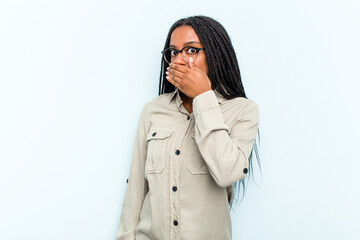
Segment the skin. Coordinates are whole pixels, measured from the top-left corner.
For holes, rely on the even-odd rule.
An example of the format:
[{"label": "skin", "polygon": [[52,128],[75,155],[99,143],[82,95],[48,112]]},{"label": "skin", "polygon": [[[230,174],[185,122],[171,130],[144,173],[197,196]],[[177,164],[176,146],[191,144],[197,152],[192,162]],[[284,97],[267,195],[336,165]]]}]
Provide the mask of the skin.
[{"label": "skin", "polygon": [[[192,106],[193,98],[200,94],[213,89],[208,74],[209,74],[207,58],[204,50],[200,50],[198,54],[195,62],[187,62],[183,59],[182,54],[179,53],[174,61],[170,63],[170,65],[167,69],[167,80],[180,90],[180,95],[186,110],[190,113],[192,112]],[[200,48],[204,47],[193,28],[190,26],[185,25],[176,28],[172,33],[170,40],[170,47],[173,47],[179,50],[186,46],[191,46]],[[194,41],[198,43],[188,43]]]}]

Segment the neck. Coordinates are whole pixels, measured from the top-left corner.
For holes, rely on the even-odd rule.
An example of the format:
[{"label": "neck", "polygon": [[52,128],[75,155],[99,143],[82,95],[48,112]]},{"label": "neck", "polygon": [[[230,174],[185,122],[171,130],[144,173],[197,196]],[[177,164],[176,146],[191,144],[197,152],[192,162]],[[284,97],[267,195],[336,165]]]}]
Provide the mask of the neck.
[{"label": "neck", "polygon": [[184,104],[185,103],[192,103],[193,99],[194,98],[191,98],[186,95],[180,91],[180,96]]}]

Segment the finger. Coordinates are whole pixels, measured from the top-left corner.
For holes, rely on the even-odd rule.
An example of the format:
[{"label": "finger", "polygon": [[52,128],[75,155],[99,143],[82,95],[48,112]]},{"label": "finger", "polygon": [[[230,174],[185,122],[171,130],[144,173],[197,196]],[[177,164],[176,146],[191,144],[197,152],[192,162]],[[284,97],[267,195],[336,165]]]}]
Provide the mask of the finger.
[{"label": "finger", "polygon": [[189,66],[190,68],[194,68],[195,66],[195,65],[194,61],[192,57],[190,57],[189,60]]},{"label": "finger", "polygon": [[170,75],[171,73],[171,77],[178,76],[176,77],[182,78],[183,77],[183,73],[175,69],[169,68],[169,70],[168,71]]},{"label": "finger", "polygon": [[181,85],[182,79],[182,78],[176,75],[169,73],[168,72],[168,77],[169,77],[171,81],[176,82],[176,84]]},{"label": "finger", "polygon": [[187,67],[183,65],[180,64],[170,63],[169,67],[171,67],[168,69],[173,69],[180,72],[185,73],[187,69]]},{"label": "finger", "polygon": [[174,81],[180,86],[182,82],[182,78],[179,77],[175,75],[171,75],[171,79]]},{"label": "finger", "polygon": [[179,75],[185,73],[184,71],[178,68],[176,68],[168,67],[168,71],[177,75]]},{"label": "finger", "polygon": [[166,79],[172,84],[176,87],[179,88],[179,85],[177,84],[178,83],[173,80],[173,78],[172,80],[170,76],[166,76]]},{"label": "finger", "polygon": [[191,69],[199,71],[199,70],[198,66],[192,58],[193,57],[190,57],[189,62],[189,66]]}]

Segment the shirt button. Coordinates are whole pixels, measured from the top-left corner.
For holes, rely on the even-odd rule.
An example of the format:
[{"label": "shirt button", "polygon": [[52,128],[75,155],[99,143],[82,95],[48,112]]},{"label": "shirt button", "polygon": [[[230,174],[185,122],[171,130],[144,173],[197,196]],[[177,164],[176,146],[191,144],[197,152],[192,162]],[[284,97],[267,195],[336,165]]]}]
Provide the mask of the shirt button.
[{"label": "shirt button", "polygon": [[189,114],[187,117],[187,120],[191,119],[190,118]]},{"label": "shirt button", "polygon": [[177,191],[177,187],[175,186],[173,186],[172,189],[175,193]]},{"label": "shirt button", "polygon": [[126,182],[128,183],[128,178]]},{"label": "shirt button", "polygon": [[181,154],[180,153],[180,150],[176,150],[175,153],[177,155]]},{"label": "shirt button", "polygon": [[246,174],[248,171],[247,167],[246,169],[245,167],[243,170],[243,174],[244,172]]},{"label": "shirt button", "polygon": [[178,222],[176,220],[172,223],[176,226],[178,225]]},{"label": "shirt button", "polygon": [[154,136],[156,135],[156,132],[155,132],[151,135]]}]

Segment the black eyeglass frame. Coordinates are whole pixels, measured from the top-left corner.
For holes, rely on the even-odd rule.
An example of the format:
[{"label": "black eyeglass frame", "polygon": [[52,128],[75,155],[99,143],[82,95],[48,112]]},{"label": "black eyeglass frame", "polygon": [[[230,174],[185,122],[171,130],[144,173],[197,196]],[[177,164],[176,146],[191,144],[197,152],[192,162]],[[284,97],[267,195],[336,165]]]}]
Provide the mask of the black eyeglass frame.
[{"label": "black eyeglass frame", "polygon": [[165,61],[168,63],[165,58],[165,52],[170,49],[174,49],[175,51],[176,56],[177,54],[180,53],[182,54],[182,51],[186,48],[193,48],[195,49],[197,54],[198,54],[200,50],[205,50],[205,48],[199,48],[191,46],[186,46],[184,47],[180,50],[178,50],[174,48],[170,47],[171,48],[167,48],[162,51],[161,52]]}]

